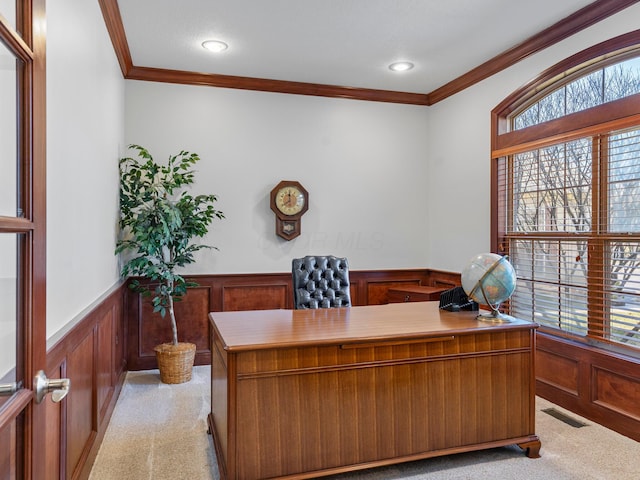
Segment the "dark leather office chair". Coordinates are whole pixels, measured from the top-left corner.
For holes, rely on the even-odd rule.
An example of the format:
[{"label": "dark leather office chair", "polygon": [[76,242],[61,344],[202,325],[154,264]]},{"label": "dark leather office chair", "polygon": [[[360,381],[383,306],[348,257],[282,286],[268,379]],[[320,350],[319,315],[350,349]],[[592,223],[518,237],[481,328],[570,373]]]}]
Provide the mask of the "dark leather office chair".
[{"label": "dark leather office chair", "polygon": [[332,256],[306,256],[302,258],[292,259],[292,272],[294,296],[294,309],[310,309],[340,307],[351,307],[348,259]]}]

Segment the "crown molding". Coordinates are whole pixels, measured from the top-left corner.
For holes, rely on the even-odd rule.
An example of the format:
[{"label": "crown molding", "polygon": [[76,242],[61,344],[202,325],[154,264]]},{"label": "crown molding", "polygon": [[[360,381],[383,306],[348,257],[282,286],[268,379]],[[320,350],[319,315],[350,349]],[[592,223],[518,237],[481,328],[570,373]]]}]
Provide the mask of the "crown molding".
[{"label": "crown molding", "polygon": [[570,36],[636,3],[640,0],[597,0],[521,43],[502,53],[455,79],[429,93],[424,94],[287,81],[224,75],[212,73],[199,73],[138,66],[134,67],[118,5],[117,0],[98,0],[118,60],[125,79],[130,79],[250,90],[382,102],[421,105],[433,105],[463,90]]},{"label": "crown molding", "polygon": [[141,80],[192,85],[208,86],[270,92],[362,100],[403,104],[427,105],[427,95],[423,94],[351,87],[346,87],[329,85],[266,79],[184,71],[133,66],[125,77],[132,80]]},{"label": "crown molding", "polygon": [[132,59],[117,0],[98,0],[108,32],[124,78],[127,78],[128,73],[133,67]]},{"label": "crown molding", "polygon": [[521,43],[502,53],[428,94],[429,105],[439,102],[503,70],[534,54],[539,52],[600,21],[638,2],[638,0],[598,0],[568,16],[558,22]]}]

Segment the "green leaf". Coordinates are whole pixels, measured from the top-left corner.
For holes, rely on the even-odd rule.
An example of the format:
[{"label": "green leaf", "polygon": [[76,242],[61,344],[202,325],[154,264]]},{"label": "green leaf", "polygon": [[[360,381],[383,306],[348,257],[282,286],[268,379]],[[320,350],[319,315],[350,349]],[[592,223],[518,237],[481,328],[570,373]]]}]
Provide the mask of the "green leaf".
[{"label": "green leaf", "polygon": [[216,247],[194,243],[195,238],[205,236],[214,219],[224,219],[224,214],[215,208],[216,196],[211,194],[191,196],[186,189],[195,182],[195,172],[192,167],[201,159],[197,154],[182,150],[176,155],[170,156],[166,164],[157,164],[148,150],[138,144],[132,144],[128,146],[136,155],[132,157],[124,157],[119,160],[120,182],[120,216],[118,224],[120,229],[115,249],[115,254],[127,254],[126,261],[121,269],[121,276],[126,277],[132,276],[147,279],[144,283],[135,278],[129,284],[130,288],[146,297],[151,297],[152,310],[163,318],[172,308],[172,301],[178,301],[197,283],[185,280],[175,269],[195,262],[194,253],[202,249],[216,249]]}]

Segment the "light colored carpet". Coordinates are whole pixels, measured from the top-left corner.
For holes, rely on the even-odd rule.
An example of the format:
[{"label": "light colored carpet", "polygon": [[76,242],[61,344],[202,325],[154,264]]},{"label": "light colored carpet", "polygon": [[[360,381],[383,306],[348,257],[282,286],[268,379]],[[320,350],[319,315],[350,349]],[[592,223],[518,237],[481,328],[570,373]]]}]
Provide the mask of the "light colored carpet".
[{"label": "light colored carpet", "polygon": [[[206,418],[209,412],[210,369],[206,366],[195,367],[191,382],[179,385],[160,384],[158,370],[129,372],[92,470],[90,480],[218,480],[219,476],[211,439],[207,432]],[[528,459],[518,447],[507,447],[429,459],[324,478],[331,480],[368,480],[391,479],[436,480],[508,480],[512,479],[541,480],[639,480],[640,443],[634,441],[558,407],[543,399],[536,398],[536,431],[542,442],[541,459]],[[541,411],[552,407],[576,420],[583,421],[588,426],[577,428]]]}]

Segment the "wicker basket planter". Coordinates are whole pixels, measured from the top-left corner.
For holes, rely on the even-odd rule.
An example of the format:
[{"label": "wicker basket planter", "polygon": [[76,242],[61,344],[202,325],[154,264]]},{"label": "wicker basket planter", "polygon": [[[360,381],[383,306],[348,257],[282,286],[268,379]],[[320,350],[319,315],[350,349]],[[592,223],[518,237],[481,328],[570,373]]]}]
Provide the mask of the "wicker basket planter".
[{"label": "wicker basket planter", "polygon": [[158,345],[154,348],[160,373],[160,378],[163,383],[170,384],[176,384],[188,382],[192,379],[192,369],[194,362],[196,350],[196,345],[192,343],[179,342],[176,346],[171,343],[166,343]]}]

